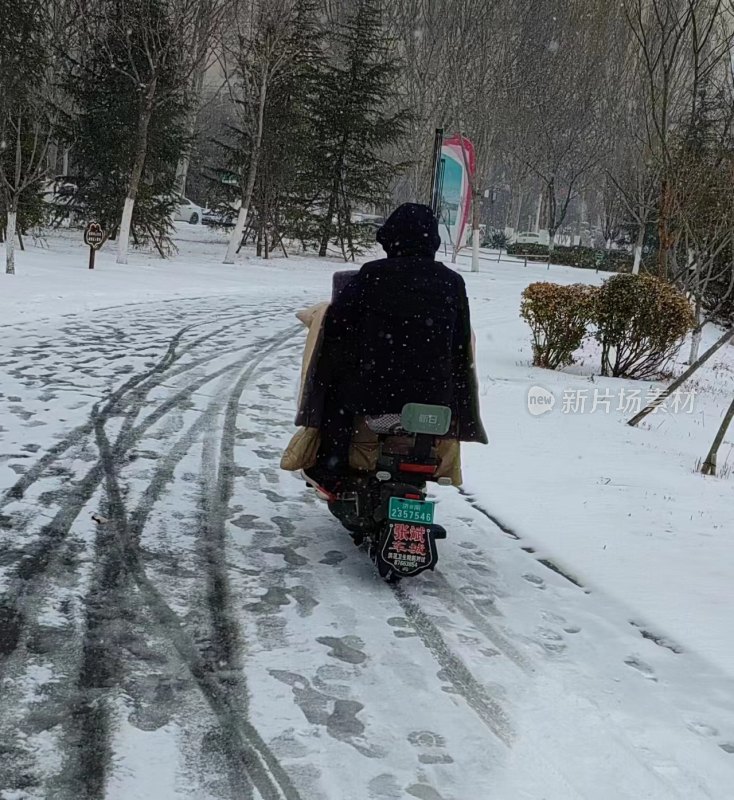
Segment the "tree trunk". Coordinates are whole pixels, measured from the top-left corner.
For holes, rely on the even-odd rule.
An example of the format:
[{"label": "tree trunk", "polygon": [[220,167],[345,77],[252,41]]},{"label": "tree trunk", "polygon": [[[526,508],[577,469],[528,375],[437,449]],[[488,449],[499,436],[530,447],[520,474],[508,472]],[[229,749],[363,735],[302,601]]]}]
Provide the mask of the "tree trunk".
[{"label": "tree trunk", "polygon": [[701,467],[701,472],[706,475],[716,475],[716,466],[718,451],[728,429],[734,417],[734,398],[732,401],[726,413],[709,452],[704,462]]},{"label": "tree trunk", "polygon": [[692,364],[698,359],[702,334],[702,329],[701,325],[702,317],[702,305],[701,298],[697,296],[695,308],[695,313],[696,327],[695,327],[692,335],[691,346],[688,363]]},{"label": "tree trunk", "polygon": [[641,221],[634,249],[634,259],[632,271],[632,274],[637,275],[640,269],[642,254],[642,250],[645,234],[645,225]]},{"label": "tree trunk", "polygon": [[677,379],[659,396],[651,403],[643,409],[636,415],[628,421],[627,425],[635,426],[663,402],[703,365],[707,361],[722,347],[734,337],[734,328],[731,328],[723,334],[717,342],[713,345],[701,356]]},{"label": "tree trunk", "polygon": [[[5,240],[6,258],[6,274],[15,275],[15,235],[17,220],[17,210],[9,210],[7,213],[7,223]],[[13,202],[15,206],[15,199]]]},{"label": "tree trunk", "polygon": [[520,191],[518,199],[517,211],[514,223],[514,227],[513,231],[515,234],[518,232],[519,228],[524,197],[522,191]]},{"label": "tree trunk", "polygon": [[586,206],[585,193],[582,192],[580,200],[579,214],[577,227],[578,243],[578,247],[582,247],[582,241],[586,212]]},{"label": "tree trunk", "polygon": [[341,186],[344,162],[348,141],[348,135],[344,134],[342,138],[337,160],[335,166],[334,178],[332,185],[327,210],[327,214],[323,226],[319,250],[319,257],[326,257],[328,250],[328,246],[331,235],[333,221],[333,217],[337,208],[337,202]]},{"label": "tree trunk", "polygon": [[152,77],[146,93],[145,101],[139,117],[136,138],[135,158],[129,181],[118,238],[117,264],[127,264],[130,232],[134,207],[147,156],[148,136],[148,131],[152,114],[157,85],[157,77]]},{"label": "tree trunk", "polygon": [[333,217],[336,210],[336,204],[338,195],[341,176],[341,159],[340,165],[337,173],[334,178],[328,204],[327,213],[323,226],[319,252],[319,257],[325,257],[327,254],[329,241],[331,237],[332,223]]},{"label": "tree trunk", "polygon": [[196,40],[196,49],[197,65],[193,72],[191,79],[191,100],[186,122],[187,143],[177,166],[176,177],[176,188],[181,195],[185,197],[187,179],[191,156],[191,145],[196,129],[196,124],[200,107],[204,78],[206,70],[206,52],[208,40],[208,29],[206,24],[199,24]]},{"label": "tree trunk", "polygon": [[253,150],[248,169],[247,180],[241,198],[241,205],[234,230],[231,235],[224,261],[225,264],[233,264],[244,232],[256,180],[262,143],[268,80],[267,71],[264,71],[261,82],[257,124]]},{"label": "tree trunk", "polygon": [[480,224],[480,209],[481,205],[480,198],[480,192],[474,191],[472,195],[472,255],[471,272],[479,272],[479,268]]},{"label": "tree trunk", "polygon": [[661,186],[660,212],[658,225],[659,239],[658,268],[658,276],[664,278],[668,275],[668,268],[669,252],[671,243],[670,230],[670,188],[667,179],[663,178]]},{"label": "tree trunk", "polygon": [[540,231],[541,218],[541,214],[543,201],[543,192],[540,192],[538,200],[534,229],[536,233]]}]

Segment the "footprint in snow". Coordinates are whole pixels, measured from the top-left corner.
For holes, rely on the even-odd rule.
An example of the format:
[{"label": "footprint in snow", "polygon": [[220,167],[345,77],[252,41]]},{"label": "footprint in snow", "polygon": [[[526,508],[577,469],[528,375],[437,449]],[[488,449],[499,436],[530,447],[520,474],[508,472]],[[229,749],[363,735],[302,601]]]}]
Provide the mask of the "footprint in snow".
[{"label": "footprint in snow", "polygon": [[408,620],[402,617],[392,617],[387,620],[388,625],[395,629],[393,633],[396,638],[408,638],[415,637],[418,635]]},{"label": "footprint in snow", "polygon": [[430,786],[425,784],[414,784],[406,789],[408,794],[421,800],[444,800],[443,796]]},{"label": "footprint in snow", "polygon": [[559,615],[552,612],[546,611],[542,611],[541,616],[546,622],[558,624],[562,624],[566,622],[565,618]]},{"label": "footprint in snow", "polygon": [[440,764],[449,764],[454,763],[453,759],[448,753],[440,752],[446,748],[446,740],[439,734],[429,731],[415,731],[408,735],[408,740],[413,746],[422,751],[418,756],[420,763],[429,765]]},{"label": "footprint in snow", "polygon": [[318,643],[330,648],[329,656],[351,664],[361,664],[367,659],[367,655],[363,651],[358,649],[364,646],[362,640],[354,636],[346,636],[341,638],[333,637],[320,637],[316,640]]},{"label": "footprint in snow", "polygon": [[541,611],[541,617],[547,622],[559,625],[565,633],[572,634],[580,633],[581,628],[576,625],[568,624],[566,619],[560,615],[547,611]]},{"label": "footprint in snow", "polygon": [[719,731],[714,727],[702,722],[694,721],[688,723],[688,728],[692,731],[704,737],[713,737],[719,735]]},{"label": "footprint in snow", "polygon": [[324,564],[331,566],[337,565],[343,561],[347,556],[343,553],[339,551],[331,550],[326,552],[324,556],[319,563]]},{"label": "footprint in snow", "polygon": [[657,682],[657,677],[655,676],[653,668],[644,662],[632,656],[625,659],[624,663],[640,672],[646,679]]},{"label": "footprint in snow", "polygon": [[522,577],[528,582],[535,586],[539,589],[545,589],[546,587],[544,580],[540,577],[534,574],[526,573]]},{"label": "footprint in snow", "polygon": [[403,793],[394,775],[390,774],[381,774],[370,781],[368,785],[369,795],[371,800],[399,800],[403,797]]},{"label": "footprint in snow", "polygon": [[552,654],[558,654],[562,652],[566,649],[566,645],[561,635],[549,628],[539,628],[535,631],[539,638],[539,644],[548,652]]}]

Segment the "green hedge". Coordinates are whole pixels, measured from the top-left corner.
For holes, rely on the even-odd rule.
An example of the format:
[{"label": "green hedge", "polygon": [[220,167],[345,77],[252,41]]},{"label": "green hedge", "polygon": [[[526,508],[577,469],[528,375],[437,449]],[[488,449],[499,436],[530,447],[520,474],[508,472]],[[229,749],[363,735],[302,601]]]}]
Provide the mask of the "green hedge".
[{"label": "green hedge", "polygon": [[[569,247],[556,245],[553,250],[552,264],[575,267],[586,269],[593,269],[605,272],[631,272],[633,261],[632,255],[624,251],[614,250],[601,250],[585,247]],[[512,244],[507,247],[506,254],[521,257],[526,255],[548,257],[548,246],[535,243],[526,244]]]}]

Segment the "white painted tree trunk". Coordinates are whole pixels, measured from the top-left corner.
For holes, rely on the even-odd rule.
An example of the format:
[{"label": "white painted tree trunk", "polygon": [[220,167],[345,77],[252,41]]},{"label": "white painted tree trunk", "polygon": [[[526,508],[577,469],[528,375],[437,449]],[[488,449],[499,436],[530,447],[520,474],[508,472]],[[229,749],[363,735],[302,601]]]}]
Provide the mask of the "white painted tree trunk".
[{"label": "white painted tree trunk", "polygon": [[691,348],[689,358],[689,363],[694,363],[698,359],[699,355],[700,347],[702,336],[702,330],[696,330],[692,337]]},{"label": "white painted tree trunk", "polygon": [[552,261],[555,243],[556,232],[554,230],[552,233],[549,231],[548,256],[548,268],[550,268]]},{"label": "white painted tree trunk", "polygon": [[15,275],[15,243],[17,216],[17,211],[8,211],[7,215],[6,238],[5,244],[6,254],[6,274]]},{"label": "white painted tree trunk", "polygon": [[228,244],[228,247],[224,261],[225,264],[234,264],[236,254],[244,232],[249,212],[249,205],[243,205],[239,209],[236,223]]},{"label": "white painted tree trunk", "polygon": [[153,111],[157,88],[158,78],[157,74],[150,79],[145,96],[145,101],[139,115],[135,142],[135,157],[129,179],[121,223],[119,232],[117,258],[117,264],[127,264],[128,258],[129,239],[132,221],[133,212],[140,182],[142,178],[147,155],[148,137],[148,130]]},{"label": "white painted tree trunk", "polygon": [[641,264],[643,243],[644,245],[645,231],[646,218],[644,215],[640,220],[639,228],[634,249],[634,258],[632,274],[636,275],[639,274]]},{"label": "white painted tree trunk", "polygon": [[128,258],[129,236],[131,227],[132,217],[135,202],[133,198],[127,197],[125,201],[120,228],[118,235],[117,248],[117,258],[116,260],[118,264],[128,264]]},{"label": "white painted tree trunk", "polygon": [[473,186],[472,199],[472,253],[471,272],[479,272],[479,257],[480,235],[480,211],[481,207],[480,192]]},{"label": "white painted tree trunk", "polygon": [[696,362],[699,356],[700,348],[702,337],[701,320],[702,322],[702,305],[699,299],[696,303],[695,314],[696,327],[692,336],[690,353],[689,356],[688,363],[692,364]]},{"label": "white painted tree trunk", "polygon": [[472,259],[471,272],[479,272],[479,246],[480,232],[479,228],[474,228],[472,235]]},{"label": "white painted tree trunk", "polygon": [[612,242],[611,238],[607,238],[605,244],[605,250],[610,251],[612,247]]},{"label": "white painted tree trunk", "polygon": [[640,267],[641,263],[642,251],[642,245],[636,244],[634,248],[634,259],[632,271],[632,274],[636,275],[639,274]]}]

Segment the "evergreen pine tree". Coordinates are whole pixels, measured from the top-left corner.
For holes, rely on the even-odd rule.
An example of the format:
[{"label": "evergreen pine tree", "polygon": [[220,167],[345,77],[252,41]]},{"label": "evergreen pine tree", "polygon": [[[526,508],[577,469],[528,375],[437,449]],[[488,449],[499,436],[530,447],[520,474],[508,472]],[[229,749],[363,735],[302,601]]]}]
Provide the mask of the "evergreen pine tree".
[{"label": "evergreen pine tree", "polygon": [[[131,235],[135,243],[153,240],[161,253],[163,245],[170,246],[171,216],[175,203],[173,195],[177,163],[185,143],[185,104],[179,57],[174,47],[151,76],[143,25],[155,25],[162,36],[175,34],[172,30],[166,31],[165,5],[157,0],[126,0],[124,19],[121,6],[114,0],[100,3],[96,44],[88,48],[85,60],[72,76],[69,88],[75,109],[69,132],[74,154],[79,189],[75,201],[84,215],[97,220],[114,236],[118,232],[138,148],[136,133],[146,100],[147,87],[143,82],[136,84],[131,78],[135,73],[155,81],[155,99],[147,129],[144,167],[132,215]],[[134,14],[136,4],[140,4],[139,15]]]},{"label": "evergreen pine tree", "polygon": [[394,165],[384,158],[385,149],[404,138],[411,115],[405,110],[391,111],[391,99],[396,97],[400,65],[390,52],[388,36],[381,24],[381,0],[359,0],[356,10],[334,32],[333,56],[321,79],[321,90],[315,114],[314,163],[322,193],[319,256],[326,256],[330,241],[336,238],[346,258],[354,258],[368,238],[364,227],[353,223],[352,214],[358,206],[382,203],[396,174],[405,165]]},{"label": "evergreen pine tree", "polygon": [[47,150],[57,120],[48,89],[49,56],[48,27],[44,4],[38,0],[17,3],[12,0],[0,0],[0,110],[0,239],[6,242],[6,273],[14,274],[14,239],[30,226],[40,222],[43,214],[40,190],[45,167]]}]

